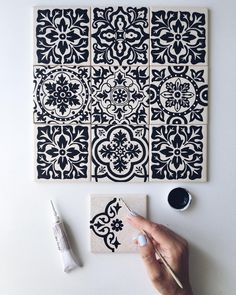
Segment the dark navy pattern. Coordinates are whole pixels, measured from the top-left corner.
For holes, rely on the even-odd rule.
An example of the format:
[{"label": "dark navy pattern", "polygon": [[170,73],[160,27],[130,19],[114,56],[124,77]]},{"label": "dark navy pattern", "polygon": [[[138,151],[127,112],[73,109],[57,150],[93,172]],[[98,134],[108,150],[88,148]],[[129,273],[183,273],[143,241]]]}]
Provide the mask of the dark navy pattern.
[{"label": "dark navy pattern", "polygon": [[154,180],[198,180],[205,179],[205,167],[206,159],[205,144],[204,140],[206,135],[205,125],[193,126],[160,125],[158,126],[152,126],[150,131],[151,133],[151,152],[150,156],[151,158],[150,177]]},{"label": "dark navy pattern", "polygon": [[148,128],[143,126],[125,126],[118,125],[114,126],[92,126],[92,177],[94,181],[113,181],[120,182],[135,181],[144,182],[148,181]]},{"label": "dark navy pattern", "polygon": [[151,123],[154,124],[206,124],[207,122],[208,89],[207,72],[207,68],[205,67],[172,66],[167,67],[152,67],[151,72],[150,97]]},{"label": "dark navy pattern", "polygon": [[119,8],[111,7],[107,7],[105,8],[94,8],[92,12],[92,63],[98,65],[140,65],[148,63],[149,39],[149,9],[145,7],[117,7]]},{"label": "dark navy pattern", "polygon": [[[34,37],[33,98],[34,102],[33,119],[36,126],[36,179],[56,179],[65,180],[69,179],[90,180],[90,164],[92,169],[92,180],[96,182],[146,182],[150,180],[176,180],[185,181],[206,180],[206,137],[208,105],[208,23],[208,13],[206,8],[170,8],[124,7],[111,7],[76,8],[36,7],[34,17]],[[114,232],[123,230],[122,222],[117,218],[112,220],[111,228]],[[119,242],[114,239],[111,244],[116,248]],[[90,144],[92,149],[90,158]]]},{"label": "dark navy pattern", "polygon": [[203,12],[194,12],[182,10],[178,11],[170,10],[154,10],[151,14],[151,62],[161,64],[169,63],[172,64],[193,64],[193,65],[205,63],[207,62],[206,57],[206,47],[207,43],[206,36],[206,24],[207,20],[206,16],[207,14],[206,10]]},{"label": "dark navy pattern", "polygon": [[94,67],[92,70],[92,96],[93,100],[92,105],[92,124],[148,124],[149,120],[149,95],[148,97],[149,69],[146,67]]},{"label": "dark navy pattern", "polygon": [[89,84],[90,72],[90,67],[64,66],[34,66],[34,123],[77,123],[90,123],[90,88]]},{"label": "dark navy pattern", "polygon": [[57,8],[53,9],[40,9],[36,10],[36,63],[43,64],[81,64],[88,63],[89,59],[89,10],[80,8],[72,9],[62,9]]},{"label": "dark navy pattern", "polygon": [[103,241],[106,247],[112,252],[116,252],[121,244],[117,236],[117,232],[122,231],[124,226],[123,221],[118,218],[117,217],[119,211],[122,207],[121,202],[118,198],[115,198],[109,202],[108,203],[105,208],[104,212],[102,212],[92,217],[90,221],[90,228],[94,233],[96,235],[100,238],[104,240]]},{"label": "dark navy pattern", "polygon": [[37,178],[40,179],[55,179],[74,180],[72,179],[81,180],[89,180],[90,177],[89,172],[89,142],[90,140],[89,127],[85,126],[68,126],[64,125],[62,126],[41,126],[37,127]]}]

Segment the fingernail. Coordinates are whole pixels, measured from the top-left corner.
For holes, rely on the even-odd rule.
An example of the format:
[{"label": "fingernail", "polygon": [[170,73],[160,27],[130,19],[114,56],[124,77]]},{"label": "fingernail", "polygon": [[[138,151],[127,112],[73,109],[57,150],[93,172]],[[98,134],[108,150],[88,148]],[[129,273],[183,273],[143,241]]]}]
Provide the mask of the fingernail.
[{"label": "fingernail", "polygon": [[147,240],[145,235],[139,235],[138,238],[138,242],[139,246],[143,247],[144,246],[147,244]]}]

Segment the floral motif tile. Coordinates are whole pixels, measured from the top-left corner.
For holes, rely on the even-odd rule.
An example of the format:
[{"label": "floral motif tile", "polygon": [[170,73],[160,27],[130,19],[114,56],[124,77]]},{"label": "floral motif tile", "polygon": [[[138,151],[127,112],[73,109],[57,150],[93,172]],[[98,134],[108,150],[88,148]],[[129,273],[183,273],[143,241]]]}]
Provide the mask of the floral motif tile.
[{"label": "floral motif tile", "polygon": [[57,123],[62,124],[67,123],[73,123],[77,124],[81,123],[85,124],[90,123],[91,98],[89,81],[90,77],[90,67],[64,66],[60,66],[34,66],[33,80],[34,86],[34,111],[33,109],[34,117],[34,123]]},{"label": "floral motif tile", "polygon": [[150,133],[150,181],[165,181],[169,180],[176,181],[206,181],[206,161],[207,163],[206,154],[207,125],[184,125],[180,126],[174,125],[157,125],[155,126],[151,126]]},{"label": "floral motif tile", "polygon": [[146,7],[122,7],[97,7],[92,9],[91,22],[91,52],[92,64],[97,65],[146,65],[149,61],[149,9]]},{"label": "floral motif tile", "polygon": [[151,67],[150,76],[150,110],[151,124],[207,124],[208,87],[208,68],[199,66],[157,66],[155,67]]},{"label": "floral motif tile", "polygon": [[207,64],[207,26],[208,16],[207,9],[200,8],[194,9],[183,8],[183,9],[178,8],[174,9],[152,8],[150,17],[151,21],[151,63],[154,64],[190,64],[194,65],[201,64]]},{"label": "floral motif tile", "polygon": [[137,252],[136,246],[133,242],[133,238],[137,238],[139,231],[129,225],[126,219],[129,213],[122,200],[134,211],[142,216],[146,217],[147,203],[147,196],[138,194],[132,195],[95,195],[90,195],[90,235],[91,251],[95,253],[112,253],[133,252]]},{"label": "floral motif tile", "polygon": [[67,123],[90,123],[90,116],[91,100],[89,80],[90,78],[90,67],[68,66],[61,65],[59,66],[34,66],[34,81],[34,123],[57,123],[62,124]]},{"label": "floral motif tile", "polygon": [[35,51],[34,64],[79,64],[81,65],[90,64],[89,50],[90,46],[89,40],[90,34],[90,8],[65,8],[35,7],[34,15],[35,19]]},{"label": "floral motif tile", "polygon": [[149,120],[149,96],[148,92],[149,88],[149,67],[127,67],[93,67],[92,70],[92,116],[91,120],[92,124],[148,124]]},{"label": "floral motif tile", "polygon": [[36,127],[36,147],[37,151],[36,158],[36,178],[40,180],[67,180],[86,181],[90,180],[90,127],[88,126],[51,125],[41,125]]},{"label": "floral motif tile", "polygon": [[147,126],[138,126],[115,125],[111,126],[92,126],[92,180],[98,182],[144,182],[148,181],[148,130]]}]

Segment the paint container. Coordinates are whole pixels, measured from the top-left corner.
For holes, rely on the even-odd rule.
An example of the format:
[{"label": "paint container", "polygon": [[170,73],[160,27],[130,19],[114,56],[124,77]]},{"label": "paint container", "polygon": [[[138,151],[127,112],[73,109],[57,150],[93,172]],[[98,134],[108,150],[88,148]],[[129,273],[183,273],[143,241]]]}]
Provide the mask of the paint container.
[{"label": "paint container", "polygon": [[50,200],[53,211],[54,222],[53,223],[53,230],[54,236],[56,240],[61,259],[64,272],[68,273],[69,272],[74,269],[78,267],[79,265],[76,260],[71,248],[67,234],[65,230],[64,224],[62,220],[55,209],[54,205],[52,201],[51,202]]},{"label": "paint container", "polygon": [[187,209],[190,205],[192,200],[192,197],[186,189],[179,187],[177,187],[170,191],[170,192],[168,195],[168,202],[170,206],[174,209],[179,211],[183,211]]}]

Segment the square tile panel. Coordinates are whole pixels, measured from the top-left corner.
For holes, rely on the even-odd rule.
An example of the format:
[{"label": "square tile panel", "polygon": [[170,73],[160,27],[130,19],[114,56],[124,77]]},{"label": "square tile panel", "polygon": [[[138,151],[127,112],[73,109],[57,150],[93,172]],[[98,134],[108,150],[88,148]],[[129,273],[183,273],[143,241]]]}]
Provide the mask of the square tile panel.
[{"label": "square tile panel", "polygon": [[157,66],[151,67],[150,74],[150,119],[151,124],[207,124],[208,87],[208,68],[199,66]]},{"label": "square tile panel", "polygon": [[90,77],[90,67],[69,66],[62,65],[58,66],[34,66],[33,80],[34,86],[34,111],[33,109],[34,117],[34,123],[45,123],[49,124],[54,123],[64,124],[73,123],[79,124],[80,123],[90,123],[90,110],[91,106],[90,102],[91,98],[89,81]]},{"label": "square tile panel", "polygon": [[150,127],[150,181],[206,181],[207,175],[206,170],[207,158],[207,125],[185,125],[181,126],[173,125],[158,125]]},{"label": "square tile panel", "polygon": [[91,75],[92,77],[92,111],[91,124],[149,124],[149,67],[127,67],[93,67]]},{"label": "square tile panel", "polygon": [[134,211],[140,215],[146,217],[147,203],[147,195],[122,195],[118,194],[110,195],[95,195],[90,196],[90,234],[91,252],[98,253],[108,253],[137,252],[136,246],[134,243],[133,239],[138,237],[139,231],[135,229],[127,222],[126,217],[130,214],[121,199]]},{"label": "square tile panel", "polygon": [[208,15],[208,10],[203,8],[164,8],[156,7],[151,9],[150,16],[151,24],[150,22],[151,30],[151,48],[150,53],[151,51],[150,64],[178,64],[207,65],[207,53],[208,49],[207,45]]},{"label": "square tile panel", "polygon": [[148,181],[148,126],[143,126],[114,125],[112,126],[92,126],[92,180],[98,182],[144,182]]},{"label": "square tile panel", "polygon": [[90,8],[72,8],[42,7],[35,7],[34,10],[35,35],[34,44],[34,64],[75,64],[86,65],[90,64],[90,59],[89,55],[90,47]]},{"label": "square tile panel", "polygon": [[92,8],[91,21],[91,56],[93,65],[146,65],[149,61],[149,9],[146,7],[120,7],[100,7]]},{"label": "square tile panel", "polygon": [[158,181],[207,181],[207,151],[208,95],[208,10],[204,8],[132,7],[128,6],[104,7],[59,7],[43,6],[34,8],[34,52],[33,81],[34,87],[33,98],[34,102],[33,117],[36,132],[35,136],[36,148],[35,166],[36,180],[69,180],[103,182],[139,182]]},{"label": "square tile panel", "polygon": [[65,180],[88,181],[90,180],[90,126],[52,125],[40,125],[36,127],[36,179],[41,180]]}]

